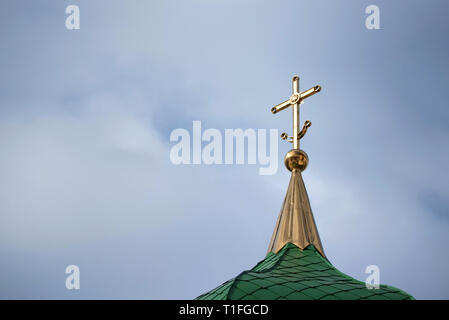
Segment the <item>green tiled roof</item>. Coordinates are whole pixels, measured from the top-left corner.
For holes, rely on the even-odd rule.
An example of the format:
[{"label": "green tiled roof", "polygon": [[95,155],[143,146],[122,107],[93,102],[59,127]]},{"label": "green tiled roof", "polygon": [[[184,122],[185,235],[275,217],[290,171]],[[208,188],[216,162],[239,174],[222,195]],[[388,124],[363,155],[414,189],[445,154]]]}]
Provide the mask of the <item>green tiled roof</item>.
[{"label": "green tiled roof", "polygon": [[390,286],[381,285],[379,289],[367,289],[365,283],[356,280],[340,272],[318,253],[313,245],[309,245],[306,249],[302,250],[293,244],[288,243],[276,254],[269,252],[265,258],[249,271],[244,271],[236,277],[224,283],[215,289],[198,297],[199,300],[258,300],[262,299],[269,300],[320,300],[324,299],[355,300],[375,299],[392,300],[410,300],[414,298],[403,291]]}]

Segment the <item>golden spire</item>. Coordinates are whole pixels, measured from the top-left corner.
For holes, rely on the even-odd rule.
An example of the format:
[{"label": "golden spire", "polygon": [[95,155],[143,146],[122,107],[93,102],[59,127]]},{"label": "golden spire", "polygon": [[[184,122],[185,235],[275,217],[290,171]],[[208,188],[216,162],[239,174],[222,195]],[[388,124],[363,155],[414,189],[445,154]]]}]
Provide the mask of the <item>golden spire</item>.
[{"label": "golden spire", "polygon": [[318,85],[310,89],[303,92],[299,92],[299,76],[294,76],[292,80],[292,96],[287,100],[272,108],[271,111],[274,114],[291,106],[293,111],[293,134],[290,138],[286,133],[281,133],[281,138],[293,143],[293,148],[286,155],[284,161],[285,165],[292,173],[286,196],[273,233],[268,250],[276,253],[286,244],[290,242],[302,249],[304,249],[312,243],[324,258],[325,256],[310,206],[309,200],[302,177],[301,172],[305,170],[308,164],[308,157],[306,153],[300,149],[300,139],[306,134],[307,130],[311,125],[311,122],[307,120],[301,130],[299,125],[300,115],[300,105],[307,98],[319,92],[322,88]]}]

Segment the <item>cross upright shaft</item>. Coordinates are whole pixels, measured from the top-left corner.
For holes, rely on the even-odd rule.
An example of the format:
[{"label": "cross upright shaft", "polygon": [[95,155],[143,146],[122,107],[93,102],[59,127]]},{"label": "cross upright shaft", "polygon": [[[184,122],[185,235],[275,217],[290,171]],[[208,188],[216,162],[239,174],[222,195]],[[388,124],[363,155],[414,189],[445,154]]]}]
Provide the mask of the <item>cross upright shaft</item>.
[{"label": "cross upright shaft", "polygon": [[[299,125],[300,117],[300,99],[297,99],[295,103],[294,104],[292,100],[293,120],[293,149],[299,149],[300,139],[298,139],[299,129],[300,123]],[[299,87],[299,78],[298,76],[294,76],[292,80],[292,96],[298,97],[296,95],[300,94]]]},{"label": "cross upright shaft", "polygon": [[[300,130],[300,104],[302,104],[305,99],[321,91],[321,87],[318,85],[307,90],[303,92],[300,92],[299,87],[299,77],[295,75],[292,79],[292,96],[287,100],[279,104],[271,109],[271,112],[274,114],[287,108],[292,106],[293,116],[293,133],[291,142],[293,143],[293,149],[300,150],[300,140],[305,133],[307,129],[311,124],[310,121],[306,121],[306,122],[302,130]],[[289,136],[283,133],[282,137],[285,139]]]}]

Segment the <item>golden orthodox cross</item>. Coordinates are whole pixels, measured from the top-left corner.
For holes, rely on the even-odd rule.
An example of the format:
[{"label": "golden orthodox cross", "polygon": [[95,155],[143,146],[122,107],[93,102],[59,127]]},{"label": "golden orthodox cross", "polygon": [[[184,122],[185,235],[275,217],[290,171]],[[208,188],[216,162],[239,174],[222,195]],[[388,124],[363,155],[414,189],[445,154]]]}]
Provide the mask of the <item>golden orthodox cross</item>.
[{"label": "golden orthodox cross", "polygon": [[293,114],[293,135],[290,137],[285,133],[281,133],[281,138],[285,140],[291,138],[292,139],[288,141],[293,143],[293,149],[300,150],[299,143],[300,139],[304,136],[307,131],[307,129],[311,126],[311,122],[307,120],[304,125],[301,131],[300,128],[300,104],[302,104],[305,99],[321,91],[321,87],[318,85],[313,87],[303,92],[299,91],[299,76],[294,76],[292,80],[292,96],[287,100],[279,104],[271,109],[271,112],[274,114],[287,108],[292,106]]}]

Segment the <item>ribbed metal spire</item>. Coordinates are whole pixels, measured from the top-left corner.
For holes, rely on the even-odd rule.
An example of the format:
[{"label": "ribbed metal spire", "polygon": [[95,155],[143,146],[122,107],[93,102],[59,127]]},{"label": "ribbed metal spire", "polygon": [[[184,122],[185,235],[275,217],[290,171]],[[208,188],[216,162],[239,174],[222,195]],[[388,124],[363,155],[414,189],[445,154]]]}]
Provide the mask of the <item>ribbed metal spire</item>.
[{"label": "ribbed metal spire", "polygon": [[299,169],[293,169],[290,181],[287,191],[270,243],[268,250],[276,253],[286,244],[290,242],[302,249],[304,249],[312,243],[324,258],[325,256],[317,228],[314,219],[306,189]]}]

